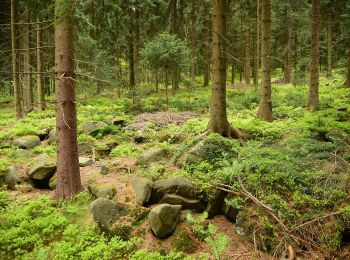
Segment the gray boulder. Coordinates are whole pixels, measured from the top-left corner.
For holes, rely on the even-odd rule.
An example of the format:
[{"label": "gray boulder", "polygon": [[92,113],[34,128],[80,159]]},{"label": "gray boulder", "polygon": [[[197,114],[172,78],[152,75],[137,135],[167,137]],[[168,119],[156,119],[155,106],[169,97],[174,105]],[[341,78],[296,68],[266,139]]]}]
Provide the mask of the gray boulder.
[{"label": "gray boulder", "polygon": [[183,197],[189,199],[198,199],[200,194],[199,193],[196,189],[191,180],[188,179],[182,176],[173,176],[166,179],[156,181],[154,184],[150,200],[150,203],[153,204],[157,203],[162,199],[165,194],[175,194]]},{"label": "gray boulder", "polygon": [[148,219],[149,219],[150,225],[153,232],[156,237],[161,238],[165,238],[169,236],[173,233],[176,228],[181,211],[181,206],[177,205],[162,204],[157,206],[150,211]]},{"label": "gray boulder", "polygon": [[88,186],[88,188],[91,194],[96,198],[104,198],[111,199],[115,197],[116,193],[116,189],[112,186],[107,184],[103,184],[93,183]]},{"label": "gray boulder", "polygon": [[86,157],[79,157],[79,166],[81,167],[85,167],[91,165],[93,162],[92,158]]},{"label": "gray boulder", "polygon": [[56,129],[54,129],[49,132],[48,143],[51,144],[55,142],[56,142]]},{"label": "gray boulder", "polygon": [[127,206],[117,203],[105,198],[98,198],[97,200],[93,201],[90,205],[91,212],[93,216],[93,218],[98,224],[102,230],[107,231],[111,228],[114,222],[117,221],[120,217],[125,216],[128,214],[128,210]]},{"label": "gray boulder", "polygon": [[149,150],[142,153],[140,156],[139,160],[141,164],[146,165],[153,162],[161,161],[167,154],[167,150],[163,148],[156,148]]},{"label": "gray boulder", "polygon": [[83,123],[83,133],[87,135],[89,135],[98,130],[104,128],[108,126],[106,123],[99,121],[90,121]]},{"label": "gray boulder", "polygon": [[338,129],[331,129],[326,135],[326,139],[334,143],[339,144],[350,144],[350,134],[342,130]]},{"label": "gray boulder", "polygon": [[16,151],[15,158],[30,158],[34,156],[34,153],[31,151],[23,149],[17,149]]},{"label": "gray boulder", "polygon": [[7,171],[1,172],[0,173],[0,189],[2,186],[6,186],[9,189],[14,189],[17,184],[20,183],[20,180],[17,174],[17,171],[15,166],[13,165],[8,168]]},{"label": "gray boulder", "polygon": [[93,145],[91,143],[87,142],[81,142],[79,143],[78,144],[78,154],[81,155],[92,154],[93,149]]},{"label": "gray boulder", "polygon": [[122,117],[116,117],[112,119],[112,125],[121,126],[125,126],[125,119]]},{"label": "gray boulder", "polygon": [[152,189],[153,185],[153,183],[151,180],[144,178],[136,178],[131,180],[131,185],[133,189],[136,196],[136,203],[142,206],[148,202],[151,196]]},{"label": "gray boulder", "polygon": [[13,143],[16,147],[24,149],[31,149],[35,147],[40,145],[41,144],[40,139],[38,136],[32,135],[28,135],[20,137],[16,139],[15,139]]},{"label": "gray boulder", "polygon": [[188,199],[178,195],[174,194],[166,194],[160,201],[160,203],[164,203],[172,205],[181,205],[183,210],[184,210],[188,209],[199,213],[204,211],[206,207],[205,203],[202,201],[198,199]]},{"label": "gray boulder", "polygon": [[100,167],[100,171],[101,175],[108,175],[110,172],[110,167],[109,163],[104,162],[102,163],[101,163]]},{"label": "gray boulder", "polygon": [[57,168],[56,163],[53,158],[52,158],[46,154],[40,154],[36,159],[36,163],[32,166],[28,172],[28,174],[33,183],[35,187],[40,188],[49,188],[49,182],[52,177],[55,173]]}]

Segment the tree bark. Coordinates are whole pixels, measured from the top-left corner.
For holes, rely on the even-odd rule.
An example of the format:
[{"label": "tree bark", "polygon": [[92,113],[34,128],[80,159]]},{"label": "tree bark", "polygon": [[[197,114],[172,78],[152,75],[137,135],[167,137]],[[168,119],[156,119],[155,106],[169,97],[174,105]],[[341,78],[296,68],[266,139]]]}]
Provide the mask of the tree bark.
[{"label": "tree bark", "polygon": [[38,106],[40,110],[45,110],[46,106],[45,101],[44,82],[43,75],[43,58],[42,45],[43,47],[42,38],[42,25],[39,18],[37,18],[37,73],[38,71],[37,80],[38,101]]},{"label": "tree bark", "polygon": [[235,83],[235,64],[232,60],[231,69],[231,85],[234,85]]},{"label": "tree bark", "polygon": [[328,13],[327,30],[327,77],[332,77],[332,42],[333,38],[332,27],[332,14],[330,13]]},{"label": "tree bark", "polygon": [[191,55],[192,59],[191,72],[191,77],[194,83],[195,80],[196,74],[196,63],[197,65],[196,58],[196,0],[191,0],[191,5],[192,3],[191,10]]},{"label": "tree bark", "polygon": [[312,31],[311,46],[311,60],[310,77],[309,92],[308,97],[307,106],[310,110],[314,110],[318,109],[319,105],[319,95],[318,91],[319,83],[319,32],[320,10],[320,0],[312,0],[312,18],[311,27]]},{"label": "tree bark", "polygon": [[219,134],[226,137],[233,137],[233,132],[232,127],[230,126],[227,118],[226,105],[226,52],[225,54],[226,46],[225,38],[226,36],[226,0],[214,0],[212,13],[213,29],[213,68],[212,90],[210,112],[210,119],[208,125],[208,132],[218,133]]},{"label": "tree bark", "polygon": [[121,74],[120,59],[120,55],[119,36],[119,18],[118,20],[119,15],[117,14],[116,13],[115,24],[116,41],[115,44],[115,58],[116,62],[115,77],[117,84],[117,94],[119,99],[121,96],[121,85],[120,87],[121,81]]},{"label": "tree bark", "polygon": [[[250,39],[249,26],[249,22],[244,32],[244,79],[246,84],[250,85]],[[249,21],[249,20],[248,16],[246,16],[245,19],[245,21]]]},{"label": "tree bark", "polygon": [[135,71],[135,78],[136,84],[139,84],[141,80],[140,69],[139,70],[140,66],[140,12],[139,7],[136,7],[135,14],[135,32],[134,37],[135,55],[135,65],[134,63]]},{"label": "tree bark", "polygon": [[129,15],[128,28],[129,30],[127,39],[128,41],[128,50],[129,70],[129,86],[133,93],[133,102],[134,104],[135,84],[135,72],[134,53],[134,44],[133,40],[134,36],[134,27],[133,20],[134,14],[133,16],[133,11],[130,7],[129,9]]},{"label": "tree bark", "polygon": [[19,62],[20,58],[19,51],[19,45],[18,22],[18,0],[11,0],[11,25],[12,59],[13,81],[13,91],[14,95],[15,103],[16,118],[19,119],[23,117],[24,115],[23,105],[21,96],[21,89],[19,69]]},{"label": "tree bark", "polygon": [[57,178],[56,197],[68,200],[78,193],[82,190],[79,168],[77,137],[77,121],[75,95],[74,64],[74,40],[73,15],[75,0],[55,0],[55,62],[56,84],[56,96],[57,100],[56,119],[57,151]]},{"label": "tree bark", "polygon": [[273,120],[272,115],[272,108],[271,87],[270,64],[270,53],[271,19],[271,5],[270,0],[262,0],[262,24],[263,22],[262,31],[262,89],[262,93],[261,100],[259,106],[257,115],[266,121],[270,122]]},{"label": "tree bark", "polygon": [[[170,3],[170,13],[171,11],[170,18],[170,33],[172,34],[176,34],[178,33],[177,28],[178,23],[177,20],[177,0],[171,0]],[[175,95],[178,88],[178,84],[179,78],[177,66],[172,69],[172,95]]]},{"label": "tree bark", "polygon": [[33,107],[33,95],[32,74],[32,61],[31,57],[30,38],[30,24],[29,13],[28,9],[25,13],[25,26],[24,46],[25,52],[24,57],[24,61],[25,81],[24,79],[25,85],[25,93],[26,91],[25,98],[25,103],[28,110],[31,110]]},{"label": "tree bark", "polygon": [[346,83],[346,87],[350,88],[350,49],[348,49],[348,55],[347,68],[347,72]]},{"label": "tree bark", "polygon": [[[210,74],[210,63],[211,59],[210,46],[210,8],[206,6],[206,8],[204,8],[205,15],[204,24],[204,43],[205,41],[204,50],[204,81],[203,85],[204,87],[208,87],[209,86]],[[205,3],[206,5],[208,4],[206,3]]]},{"label": "tree bark", "polygon": [[257,0],[256,7],[256,43],[254,65],[255,69],[254,78],[254,85],[256,90],[258,90],[259,75],[260,63],[260,0]]},{"label": "tree bark", "polygon": [[284,77],[283,81],[288,84],[291,83],[292,67],[292,34],[291,15],[290,10],[287,10],[287,18],[286,16],[287,22],[287,36],[286,51],[285,58],[286,56],[285,62],[284,73]]}]

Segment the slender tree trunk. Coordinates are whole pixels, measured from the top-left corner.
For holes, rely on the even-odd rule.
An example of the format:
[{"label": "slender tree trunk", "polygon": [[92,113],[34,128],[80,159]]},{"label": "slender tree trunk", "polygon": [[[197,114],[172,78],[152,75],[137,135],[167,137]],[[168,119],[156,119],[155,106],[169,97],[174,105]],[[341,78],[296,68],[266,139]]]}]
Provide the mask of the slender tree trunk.
[{"label": "slender tree trunk", "polygon": [[259,106],[257,115],[266,121],[270,122],[273,120],[272,115],[272,108],[271,87],[270,64],[270,53],[271,19],[271,7],[270,0],[262,0],[262,6],[263,10],[262,17],[262,21],[263,25],[262,30],[262,86],[262,93],[261,100]]},{"label": "slender tree trunk", "polygon": [[24,47],[25,51],[24,60],[24,67],[25,75],[24,73],[25,80],[25,84],[26,98],[25,103],[28,110],[31,110],[33,107],[33,96],[32,75],[32,61],[31,57],[30,40],[30,25],[29,12],[28,9],[25,13],[25,26]]},{"label": "slender tree trunk", "polygon": [[319,95],[318,91],[319,83],[319,32],[320,10],[320,0],[312,0],[312,24],[311,53],[311,60],[310,79],[308,99],[307,103],[307,107],[311,110],[316,110],[319,106]]},{"label": "slender tree trunk", "polygon": [[11,26],[12,48],[12,59],[13,81],[13,91],[14,95],[15,103],[16,118],[19,119],[23,117],[24,115],[23,105],[21,97],[21,89],[19,69],[19,62],[20,58],[19,51],[19,47],[18,20],[18,0],[11,0]]},{"label": "slender tree trunk", "polygon": [[347,68],[347,72],[346,83],[346,87],[350,88],[350,49],[348,49],[348,53]]},{"label": "slender tree trunk", "polygon": [[168,96],[168,68],[166,68],[165,73],[165,89],[166,101],[167,107],[169,103]]},{"label": "slender tree trunk", "polygon": [[133,102],[134,104],[135,88],[135,72],[134,53],[134,44],[133,40],[134,36],[134,27],[133,20],[134,14],[133,16],[133,11],[130,7],[129,10],[129,16],[128,27],[129,31],[128,36],[128,50],[129,70],[129,85],[133,93]]},{"label": "slender tree trunk", "polygon": [[288,83],[287,84],[291,83],[292,67],[292,34],[291,15],[290,10],[287,10],[287,34],[286,53],[286,58],[284,70],[284,83]]},{"label": "slender tree trunk", "polygon": [[231,67],[231,85],[234,85],[235,83],[235,64],[236,63],[232,62]]},{"label": "slender tree trunk", "polygon": [[44,82],[43,75],[43,54],[42,49],[43,45],[42,40],[42,26],[38,17],[37,20],[37,72],[38,70],[37,81],[38,101],[38,105],[39,109],[44,110],[45,110],[46,106],[45,101]]},{"label": "slender tree trunk", "polygon": [[116,41],[115,44],[115,56],[116,64],[115,77],[117,84],[117,94],[119,99],[121,96],[121,85],[120,87],[121,81],[121,73],[120,60],[120,56],[119,37],[119,18],[118,20],[119,15],[117,14],[116,13],[115,24]]},{"label": "slender tree trunk", "polygon": [[196,63],[197,65],[196,58],[196,0],[191,0],[191,5],[192,3],[191,10],[191,54],[192,60],[191,73],[191,77],[193,81],[195,81],[196,73]]},{"label": "slender tree trunk", "polygon": [[135,65],[134,63],[135,69],[135,79],[137,84],[139,84],[141,80],[141,77],[139,69],[140,65],[139,66],[140,62],[140,12],[139,8],[136,8],[135,13],[135,32],[134,37],[135,37],[134,41],[135,49]]},{"label": "slender tree trunk", "polygon": [[[171,12],[170,19],[170,33],[172,34],[176,34],[178,33],[177,28],[178,23],[177,18],[177,0],[171,0],[170,3],[171,6],[170,7]],[[177,66],[172,69],[172,95],[175,95],[178,88],[178,84],[179,78]]]},{"label": "slender tree trunk", "polygon": [[254,82],[255,89],[258,90],[259,79],[260,61],[260,0],[257,0],[256,7],[256,44],[254,66],[255,67]]},{"label": "slender tree trunk", "polygon": [[328,16],[327,27],[327,77],[332,77],[332,40],[333,36],[332,29],[332,16],[329,12]]},{"label": "slender tree trunk", "polygon": [[226,106],[226,32],[226,0],[214,0],[212,12],[213,26],[213,71],[212,90],[210,112],[210,119],[208,125],[208,132],[214,132],[226,137],[231,137],[235,135],[233,128],[229,124],[227,117]]},{"label": "slender tree trunk", "polygon": [[[204,8],[205,15],[204,24],[205,31],[204,32],[204,43],[205,41],[204,50],[204,81],[203,85],[204,87],[208,87],[209,86],[210,74],[210,63],[211,59],[210,46],[210,8],[206,6],[206,8]],[[206,5],[208,4],[206,3],[205,3]]]},{"label": "slender tree trunk", "polygon": [[[250,85],[250,39],[249,28],[249,24],[247,28],[245,28],[244,35],[244,79],[246,84]],[[249,20],[247,16],[245,20]]]},{"label": "slender tree trunk", "polygon": [[79,168],[77,136],[77,121],[75,95],[74,66],[74,40],[73,15],[75,0],[55,0],[55,56],[56,90],[57,105],[56,114],[57,155],[57,178],[56,197],[68,200],[82,190]]}]

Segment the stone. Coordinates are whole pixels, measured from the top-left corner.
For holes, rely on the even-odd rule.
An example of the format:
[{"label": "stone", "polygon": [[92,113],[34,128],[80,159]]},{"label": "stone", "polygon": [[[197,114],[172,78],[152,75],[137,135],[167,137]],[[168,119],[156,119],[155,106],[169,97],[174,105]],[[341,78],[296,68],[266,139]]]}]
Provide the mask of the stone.
[{"label": "stone", "polygon": [[56,141],[56,129],[54,129],[49,132],[48,143],[51,144],[55,143]]},{"label": "stone", "polygon": [[139,158],[140,163],[144,165],[148,165],[149,163],[161,161],[167,154],[167,150],[163,148],[156,148],[149,150],[142,153]]},{"label": "stone", "polygon": [[328,140],[334,143],[339,144],[350,144],[350,134],[340,129],[331,129],[326,135],[327,140]]},{"label": "stone", "polygon": [[166,194],[160,201],[159,203],[164,203],[172,205],[181,205],[183,210],[189,209],[190,210],[200,213],[204,211],[206,207],[205,203],[202,201],[198,199],[188,199],[178,195],[174,194]]},{"label": "stone", "polygon": [[89,135],[98,130],[104,128],[108,126],[106,123],[99,121],[90,121],[83,123],[83,133],[87,135]]},{"label": "stone", "polygon": [[93,145],[91,143],[87,142],[82,142],[78,143],[78,153],[79,155],[83,155],[92,154],[93,149]]},{"label": "stone", "polygon": [[125,126],[125,119],[122,117],[116,117],[112,119],[112,125],[119,126]]},{"label": "stone", "polygon": [[108,175],[110,172],[110,165],[108,163],[102,162],[104,163],[101,163],[100,167],[100,171],[101,175]]},{"label": "stone", "polygon": [[178,219],[180,215],[181,211],[181,205],[176,205],[162,204],[157,206],[151,210],[148,217],[151,228],[151,229],[156,237],[161,238],[165,238],[171,235],[175,230],[178,223]]},{"label": "stone", "polygon": [[188,179],[182,176],[173,176],[166,179],[158,180],[154,183],[150,200],[150,203],[153,204],[157,203],[162,199],[165,194],[176,194],[188,199],[198,199],[200,194],[194,186],[191,180]]},{"label": "stone", "polygon": [[32,166],[28,172],[28,174],[34,185],[34,187],[39,188],[49,188],[49,181],[55,173],[57,168],[56,163],[53,158],[52,158],[46,154],[40,154],[36,159],[36,163]]},{"label": "stone", "polygon": [[17,149],[16,152],[15,157],[18,158],[30,158],[34,156],[34,153],[31,151],[23,149]]},{"label": "stone", "polygon": [[136,178],[131,180],[131,185],[134,191],[136,198],[136,203],[141,206],[146,204],[149,200],[150,199],[153,185],[153,181],[150,180],[145,178]]},{"label": "stone", "polygon": [[103,198],[112,199],[115,197],[116,193],[116,189],[112,186],[108,184],[103,184],[93,183],[88,186],[88,188],[91,194],[96,198]]},{"label": "stone", "polygon": [[9,189],[13,190],[14,189],[16,185],[20,183],[20,180],[17,174],[17,170],[15,166],[13,165],[11,166],[10,166],[6,174],[5,175],[4,179],[5,183]]},{"label": "stone", "polygon": [[81,167],[85,167],[91,165],[93,162],[92,158],[86,157],[79,157],[79,166]]},{"label": "stone", "polygon": [[128,211],[128,206],[117,203],[105,198],[98,198],[90,204],[90,207],[93,218],[98,224],[102,230],[107,231],[112,227],[113,223],[117,221],[120,218],[127,215],[129,210]]},{"label": "stone", "polygon": [[16,147],[24,149],[31,149],[35,147],[40,145],[41,144],[40,139],[38,136],[32,135],[28,135],[20,137],[16,139],[15,139],[13,143]]},{"label": "stone", "polygon": [[205,148],[205,140],[203,140],[198,143],[180,158],[177,163],[178,166],[182,166],[186,164],[196,164],[200,162],[208,159],[208,157]]}]

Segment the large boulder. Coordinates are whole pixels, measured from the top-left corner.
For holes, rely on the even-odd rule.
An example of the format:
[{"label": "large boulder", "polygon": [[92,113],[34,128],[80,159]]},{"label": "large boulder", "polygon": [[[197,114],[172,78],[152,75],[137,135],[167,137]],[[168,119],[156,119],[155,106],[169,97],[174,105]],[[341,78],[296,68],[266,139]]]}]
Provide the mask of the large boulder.
[{"label": "large boulder", "polygon": [[117,203],[105,198],[98,198],[97,200],[93,201],[90,205],[91,212],[93,216],[93,219],[97,222],[101,229],[105,231],[109,231],[115,221],[116,221],[120,218],[127,215],[128,214],[128,210],[127,206]]},{"label": "large boulder", "polygon": [[55,160],[46,154],[40,154],[36,159],[36,161],[34,165],[29,169],[28,174],[34,185],[34,187],[39,188],[49,188],[49,182],[52,177],[55,173],[57,168]]},{"label": "large boulder", "polygon": [[79,166],[81,167],[85,167],[90,165],[93,164],[93,159],[88,157],[79,157]]},{"label": "large boulder", "polygon": [[83,123],[83,133],[87,135],[94,134],[92,133],[100,129],[104,128],[108,126],[106,123],[99,121],[90,121]]},{"label": "large boulder", "polygon": [[109,184],[107,184],[93,183],[89,185],[88,188],[91,194],[96,198],[105,198],[110,199],[114,198],[116,194],[116,190],[114,186]]},{"label": "large boulder", "polygon": [[166,179],[159,180],[155,182],[153,188],[150,200],[150,203],[153,204],[157,203],[167,194],[175,194],[183,197],[189,199],[198,199],[200,195],[200,194],[195,187],[191,180],[188,179],[182,176],[173,176]]},{"label": "large boulder", "polygon": [[7,171],[1,172],[0,173],[0,188],[5,185],[8,189],[14,189],[17,184],[20,183],[20,180],[17,174],[17,171],[15,166],[13,165],[8,168]]},{"label": "large boulder", "polygon": [[93,149],[93,145],[91,143],[87,142],[81,142],[79,143],[78,144],[78,154],[81,155],[92,154]]},{"label": "large boulder", "polygon": [[184,210],[188,209],[197,212],[203,212],[206,208],[206,206],[204,202],[199,199],[188,199],[178,195],[174,194],[166,194],[160,201],[160,203],[164,203],[172,205],[181,205]]},{"label": "large boulder", "polygon": [[136,203],[142,206],[148,202],[151,196],[152,189],[153,185],[153,181],[150,180],[145,178],[136,178],[131,180],[131,185],[134,191],[136,198]]},{"label": "large boulder", "polygon": [[149,219],[150,225],[153,232],[156,237],[161,238],[165,238],[169,236],[173,233],[176,228],[181,211],[181,206],[177,205],[162,204],[157,206],[150,211],[148,219]]},{"label": "large boulder", "polygon": [[165,158],[167,154],[167,150],[163,148],[155,148],[144,152],[140,155],[139,160],[142,165],[147,165],[150,163],[160,161]]},{"label": "large boulder", "polygon": [[35,147],[40,145],[41,143],[40,139],[38,136],[32,135],[28,135],[20,137],[16,139],[15,139],[13,143],[16,147],[24,149],[31,149]]},{"label": "large boulder", "polygon": [[350,134],[342,130],[338,129],[331,129],[326,135],[326,139],[334,143],[339,144],[344,144],[342,145],[350,144]]}]

